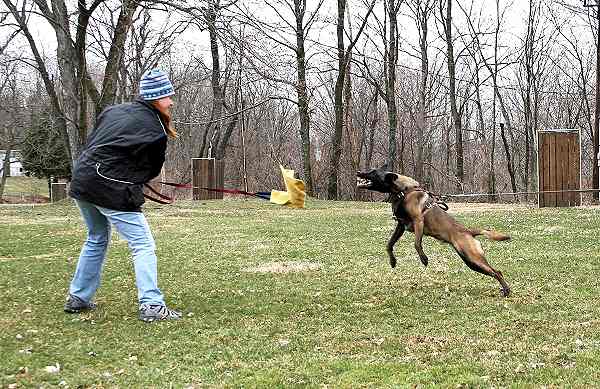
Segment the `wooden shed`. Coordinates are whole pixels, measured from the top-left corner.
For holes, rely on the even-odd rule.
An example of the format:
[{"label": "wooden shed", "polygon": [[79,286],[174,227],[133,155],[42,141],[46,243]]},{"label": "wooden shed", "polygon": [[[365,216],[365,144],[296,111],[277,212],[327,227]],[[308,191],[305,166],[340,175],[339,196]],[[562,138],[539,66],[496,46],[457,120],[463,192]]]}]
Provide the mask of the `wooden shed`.
[{"label": "wooden shed", "polygon": [[192,158],[191,164],[192,174],[193,200],[223,199],[223,193],[221,192],[210,191],[201,188],[222,189],[224,184],[224,161],[211,158]]},{"label": "wooden shed", "polygon": [[[581,152],[580,131],[571,129],[538,130],[538,175],[539,191],[550,191],[579,190],[581,183]],[[565,193],[538,193],[538,207],[565,207],[581,205],[581,192],[567,192]]]}]

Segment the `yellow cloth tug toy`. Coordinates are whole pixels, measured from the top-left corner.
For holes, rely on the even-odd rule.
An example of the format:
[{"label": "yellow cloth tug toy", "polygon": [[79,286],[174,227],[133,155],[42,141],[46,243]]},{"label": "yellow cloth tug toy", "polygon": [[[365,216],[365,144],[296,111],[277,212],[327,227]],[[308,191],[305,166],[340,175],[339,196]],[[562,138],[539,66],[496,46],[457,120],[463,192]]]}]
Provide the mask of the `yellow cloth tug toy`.
[{"label": "yellow cloth tug toy", "polygon": [[305,190],[305,186],[304,181],[294,178],[294,170],[286,169],[280,165],[280,167],[286,188],[286,192],[275,190],[271,191],[270,201],[275,204],[284,205],[295,208],[305,208],[305,199],[306,195]]}]

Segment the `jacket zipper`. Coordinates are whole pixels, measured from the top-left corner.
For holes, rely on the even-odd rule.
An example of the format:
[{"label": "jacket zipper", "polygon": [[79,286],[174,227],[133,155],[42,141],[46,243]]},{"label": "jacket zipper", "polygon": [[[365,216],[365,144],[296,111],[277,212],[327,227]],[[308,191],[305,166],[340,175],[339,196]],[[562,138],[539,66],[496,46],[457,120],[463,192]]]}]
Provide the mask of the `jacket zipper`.
[{"label": "jacket zipper", "polygon": [[108,177],[100,173],[99,169],[101,164],[99,162],[97,163],[96,164],[96,171],[99,176],[105,179],[112,181],[121,183],[134,185],[134,183],[132,182],[120,180]]},{"label": "jacket zipper", "polygon": [[160,120],[160,115],[157,114],[157,117],[162,128],[164,133],[168,136],[168,135],[164,126],[161,119]]}]

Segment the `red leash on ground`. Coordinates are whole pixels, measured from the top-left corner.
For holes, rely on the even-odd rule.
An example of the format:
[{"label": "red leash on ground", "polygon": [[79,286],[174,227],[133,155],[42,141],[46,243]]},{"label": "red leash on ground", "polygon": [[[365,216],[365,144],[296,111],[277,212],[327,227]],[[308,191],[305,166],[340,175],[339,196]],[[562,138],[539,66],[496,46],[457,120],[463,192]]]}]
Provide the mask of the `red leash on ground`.
[{"label": "red leash on ground", "polygon": [[[225,193],[230,194],[236,194],[248,196],[252,196],[268,200],[270,199],[270,192],[249,192],[241,190],[235,189],[214,188],[202,187],[198,188],[209,191]],[[153,193],[159,197],[157,198],[145,193],[144,196],[149,199],[160,204],[166,204],[164,205],[172,204],[175,200],[173,196],[173,198],[165,195],[156,190],[148,184],[144,184],[145,187]],[[162,182],[162,181],[158,183],[165,185],[170,186],[181,189],[192,189],[193,187],[190,183],[186,184],[167,182]]]},{"label": "red leash on ground", "polygon": [[144,184],[145,189],[146,188],[150,191],[158,196],[158,198],[150,195],[146,193],[144,193],[144,197],[150,200],[160,204],[166,205],[171,204],[174,202],[174,198],[172,198],[161,193],[148,184]]}]

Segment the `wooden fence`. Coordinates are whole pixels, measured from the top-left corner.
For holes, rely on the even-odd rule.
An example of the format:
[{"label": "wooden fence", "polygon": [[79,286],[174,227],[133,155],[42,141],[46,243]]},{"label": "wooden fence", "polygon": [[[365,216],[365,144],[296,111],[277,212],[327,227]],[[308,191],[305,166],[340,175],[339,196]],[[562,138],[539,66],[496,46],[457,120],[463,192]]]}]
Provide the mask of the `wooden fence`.
[{"label": "wooden fence", "polygon": [[191,166],[192,170],[193,199],[196,200],[223,199],[223,193],[210,191],[201,188],[218,189],[223,188],[224,182],[224,161],[211,158],[192,158]]},{"label": "wooden fence", "polygon": [[[538,175],[539,191],[580,190],[581,180],[581,165],[580,134],[579,130],[546,130],[538,132]],[[581,205],[581,192],[568,192],[566,193],[539,193],[538,198],[538,207],[565,207]]]}]

